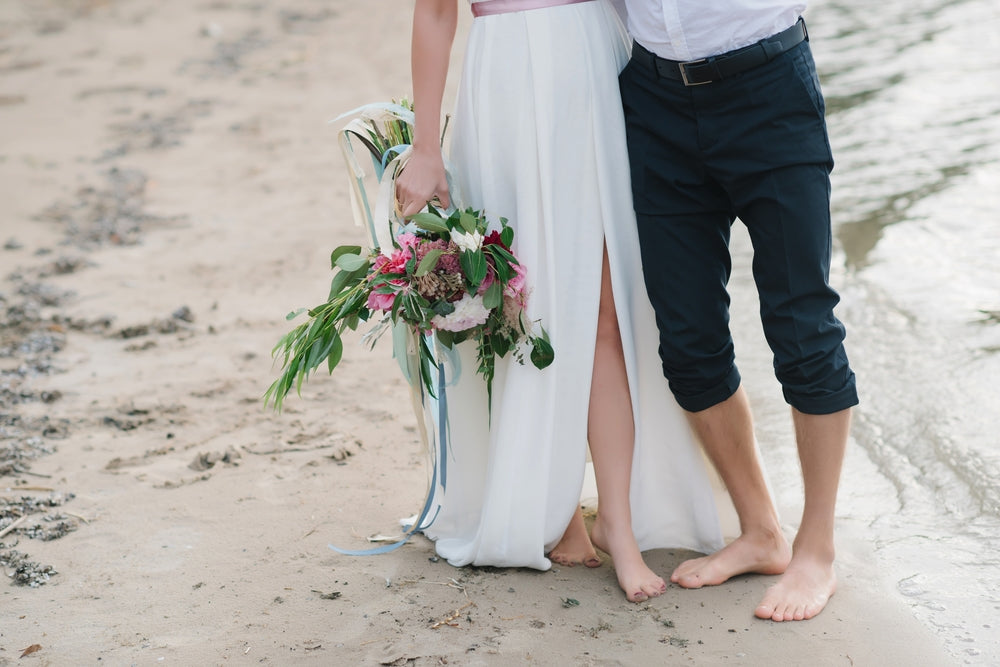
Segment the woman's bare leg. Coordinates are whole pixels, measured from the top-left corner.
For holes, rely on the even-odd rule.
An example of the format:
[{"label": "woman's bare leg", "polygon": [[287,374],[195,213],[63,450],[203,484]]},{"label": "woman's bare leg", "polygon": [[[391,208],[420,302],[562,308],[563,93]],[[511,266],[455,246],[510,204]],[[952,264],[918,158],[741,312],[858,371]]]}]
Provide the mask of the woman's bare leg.
[{"label": "woman's bare leg", "polygon": [[612,557],[618,580],[629,601],[639,602],[659,595],[667,589],[664,580],[649,569],[642,557],[632,531],[629,493],[635,433],[632,408],[621,338],[612,291],[607,250],[605,246],[603,262],[599,313],[588,421],[588,436],[598,490],[598,514],[592,531],[593,543]]},{"label": "woman's bare leg", "polygon": [[571,567],[579,563],[592,568],[601,566],[601,560],[596,552],[587,532],[581,508],[578,506],[565,532],[557,545],[548,555],[551,560],[564,566]]}]

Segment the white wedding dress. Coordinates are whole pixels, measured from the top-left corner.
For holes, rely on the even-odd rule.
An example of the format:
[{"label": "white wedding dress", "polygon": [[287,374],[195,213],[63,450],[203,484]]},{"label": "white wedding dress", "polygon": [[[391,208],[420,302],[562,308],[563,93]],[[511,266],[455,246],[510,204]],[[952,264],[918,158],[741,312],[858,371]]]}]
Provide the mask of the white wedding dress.
[{"label": "white wedding dress", "polygon": [[556,545],[580,501],[587,456],[587,419],[599,300],[603,242],[607,241],[614,294],[623,341],[636,430],[631,490],[634,531],[640,548],[681,547],[709,553],[723,546],[718,504],[704,459],[662,375],[655,322],[642,277],[617,76],[628,59],[628,37],[608,0],[597,1],[483,17],[473,21],[454,119],[450,155],[460,203],[509,219],[515,230],[514,251],[528,270],[530,317],[546,327],[555,351],[555,362],[544,371],[506,359],[497,364],[490,424],[485,386],[476,369],[474,344],[460,344],[461,367],[456,383],[447,389],[450,435],[446,489],[438,489],[441,510],[425,534],[436,542],[436,551],[454,565],[522,566],[545,570],[551,565],[545,554]]}]

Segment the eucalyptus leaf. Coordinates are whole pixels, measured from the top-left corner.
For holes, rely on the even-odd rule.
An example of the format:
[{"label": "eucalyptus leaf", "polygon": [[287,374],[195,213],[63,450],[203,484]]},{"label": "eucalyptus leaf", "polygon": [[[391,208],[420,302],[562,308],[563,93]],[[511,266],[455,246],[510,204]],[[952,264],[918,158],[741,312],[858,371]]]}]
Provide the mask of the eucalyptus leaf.
[{"label": "eucalyptus leaf", "polygon": [[331,254],[331,268],[337,266],[337,259],[341,256],[348,254],[361,255],[362,250],[361,246],[351,245],[344,245],[336,248]]},{"label": "eucalyptus leaf", "polygon": [[345,271],[352,272],[360,269],[368,264],[368,260],[358,254],[347,253],[338,256],[334,264]]}]

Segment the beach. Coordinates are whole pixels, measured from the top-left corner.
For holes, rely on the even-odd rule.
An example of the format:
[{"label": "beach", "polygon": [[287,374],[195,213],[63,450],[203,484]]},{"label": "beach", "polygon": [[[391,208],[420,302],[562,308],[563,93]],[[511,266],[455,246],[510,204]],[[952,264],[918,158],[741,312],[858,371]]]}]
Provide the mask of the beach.
[{"label": "beach", "polygon": [[[335,374],[317,373],[277,414],[263,406],[262,395],[277,374],[270,350],[291,325],[285,313],[323,302],[330,284],[329,253],[337,244],[366,242],[366,231],[354,225],[334,117],[366,103],[408,95],[410,1],[156,2],[149,0],[42,0],[0,4],[0,417],[0,531],[26,517],[0,540],[5,582],[0,582],[0,665],[168,664],[467,665],[947,665],[990,660],[993,644],[965,654],[918,614],[898,583],[906,575],[876,556],[870,518],[858,508],[890,487],[857,446],[847,455],[848,495],[838,522],[838,591],[823,614],[805,623],[774,623],[753,618],[753,608],[774,577],[750,576],[696,592],[671,586],[664,596],[640,605],[626,602],[608,562],[596,569],[554,567],[549,571],[454,568],[435,556],[432,544],[420,535],[390,554],[351,558],[328,548],[367,549],[367,536],[399,534],[399,518],[414,514],[424,497],[429,474],[405,382],[385,340],[370,351],[354,335]],[[797,525],[802,498],[788,415],[775,384],[755,319],[752,285],[734,285],[734,323],[748,332],[737,342],[757,350],[742,367],[757,412],[764,455],[789,537]],[[646,555],[652,568],[665,575],[691,553],[658,549]],[[469,18],[463,10],[448,93],[452,100]],[[738,236],[736,276],[749,276],[748,241]]]}]

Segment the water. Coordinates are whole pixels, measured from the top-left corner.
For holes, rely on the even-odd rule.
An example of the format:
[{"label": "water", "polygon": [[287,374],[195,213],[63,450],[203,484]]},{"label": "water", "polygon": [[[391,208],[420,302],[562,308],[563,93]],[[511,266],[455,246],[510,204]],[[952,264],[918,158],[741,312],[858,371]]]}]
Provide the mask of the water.
[{"label": "water", "polygon": [[835,281],[844,298],[839,314],[849,327],[848,351],[859,374],[862,405],[856,413],[854,439],[881,478],[885,491],[877,498],[860,480],[844,478],[843,506],[848,516],[867,524],[879,557],[896,575],[896,586],[920,618],[937,631],[957,661],[980,665],[1000,663],[1000,392],[996,391],[1000,370],[1000,3],[995,0],[814,1],[807,17],[828,107],[828,123],[837,163],[834,175]]}]

